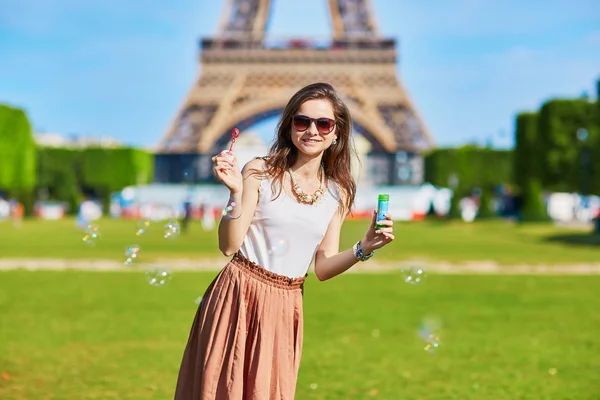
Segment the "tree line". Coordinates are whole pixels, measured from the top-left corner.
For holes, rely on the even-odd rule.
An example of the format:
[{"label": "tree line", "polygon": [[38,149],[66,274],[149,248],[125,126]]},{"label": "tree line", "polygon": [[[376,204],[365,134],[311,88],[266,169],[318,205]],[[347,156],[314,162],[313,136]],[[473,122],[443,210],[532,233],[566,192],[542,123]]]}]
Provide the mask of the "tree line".
[{"label": "tree line", "polygon": [[107,148],[101,147],[71,148],[61,148],[38,146],[34,139],[30,122],[23,110],[0,104],[0,192],[6,197],[18,200],[25,206],[26,214],[32,214],[34,202],[39,199],[66,202],[70,213],[76,212],[78,203],[86,196],[92,196],[100,199],[107,205],[111,194],[128,186],[152,182],[154,158],[152,154],[144,150],[128,147]]}]

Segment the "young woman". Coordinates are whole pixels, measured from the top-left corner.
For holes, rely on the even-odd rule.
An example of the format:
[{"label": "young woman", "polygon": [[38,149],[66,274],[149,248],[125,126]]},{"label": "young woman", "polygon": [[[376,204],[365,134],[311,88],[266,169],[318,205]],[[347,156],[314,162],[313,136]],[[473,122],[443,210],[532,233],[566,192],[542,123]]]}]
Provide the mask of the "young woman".
[{"label": "young woman", "polygon": [[242,400],[293,399],[301,357],[303,332],[302,296],[304,281],[313,258],[315,275],[322,281],[337,276],[394,239],[391,218],[378,222],[384,228],[376,229],[376,212],[363,238],[352,248],[339,252],[339,242],[341,226],[353,203],[356,189],[351,173],[351,135],[352,121],[348,109],[330,84],[318,83],[305,87],[293,95],[283,111],[278,127],[277,137],[267,157],[251,160],[240,173],[234,156],[222,153],[212,158],[216,177],[230,190],[229,211],[222,219],[219,226],[219,247],[224,255],[233,257],[207,289],[199,306],[184,353],[176,389],[175,400],[237,399]]}]

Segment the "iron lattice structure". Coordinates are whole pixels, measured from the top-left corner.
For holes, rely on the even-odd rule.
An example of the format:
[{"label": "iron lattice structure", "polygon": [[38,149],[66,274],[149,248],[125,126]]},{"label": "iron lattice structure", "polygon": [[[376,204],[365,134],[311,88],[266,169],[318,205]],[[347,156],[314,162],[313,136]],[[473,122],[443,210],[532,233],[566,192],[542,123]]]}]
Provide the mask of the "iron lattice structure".
[{"label": "iron lattice structure", "polygon": [[214,37],[201,39],[200,67],[197,79],[181,105],[158,147],[158,152],[162,159],[156,169],[164,171],[159,181],[173,181],[178,173],[167,173],[167,164],[174,170],[186,167],[173,167],[174,156],[187,154],[188,161],[177,161],[182,165],[196,160],[194,176],[201,180],[211,174],[206,158],[221,150],[229,142],[231,128],[237,127],[243,130],[257,121],[279,114],[293,93],[305,85],[319,81],[331,83],[340,93],[348,105],[355,122],[355,131],[363,135],[371,144],[369,157],[374,168],[373,179],[379,184],[422,183],[422,152],[433,147],[433,140],[396,74],[397,51],[395,39],[380,37],[369,0],[328,0],[333,30],[331,39],[325,42],[297,39],[281,41],[267,40],[265,36],[271,5],[271,0],[229,0],[224,8],[218,32]]}]

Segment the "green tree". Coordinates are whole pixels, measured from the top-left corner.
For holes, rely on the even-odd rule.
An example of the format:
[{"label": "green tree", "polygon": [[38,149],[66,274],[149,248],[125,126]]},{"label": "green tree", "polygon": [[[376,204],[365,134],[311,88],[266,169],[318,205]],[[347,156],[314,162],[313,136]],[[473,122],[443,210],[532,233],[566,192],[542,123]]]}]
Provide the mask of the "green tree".
[{"label": "green tree", "polygon": [[461,219],[460,200],[465,197],[465,193],[463,189],[458,186],[453,192],[451,200],[451,206],[450,210],[448,214],[448,218],[453,219]]},{"label": "green tree", "polygon": [[81,199],[80,188],[80,178],[79,174],[81,161],[81,150],[77,149],[44,147],[38,147],[38,183],[37,192],[39,195],[46,196],[43,200],[48,200],[64,202],[68,205],[68,213],[72,214],[77,212],[78,205]]},{"label": "green tree", "polygon": [[479,202],[479,207],[477,217],[477,219],[487,219],[496,217],[496,213],[494,211],[492,201],[493,200],[492,189],[489,187],[483,187]]},{"label": "green tree", "polygon": [[22,109],[10,107],[5,105],[0,105],[0,188],[8,192],[10,196],[14,197],[23,203],[27,214],[32,213],[34,198],[33,193],[36,183],[36,166],[37,158],[36,147],[32,132],[32,127],[26,114]]},{"label": "green tree", "polygon": [[[575,192],[581,189],[584,177],[582,170],[582,151],[585,147],[597,142],[598,131],[596,123],[596,105],[584,99],[567,100],[558,99],[548,101],[541,107],[539,115],[539,145],[536,149],[542,159],[542,167],[540,176],[542,185],[545,189],[553,191],[571,191]],[[582,143],[578,140],[576,132],[581,128],[586,128],[589,134],[586,142]]]},{"label": "green tree", "polygon": [[521,220],[530,222],[539,221],[546,221],[550,219],[547,213],[547,209],[544,201],[542,187],[539,178],[531,178],[528,182],[523,194],[524,203],[521,214]]},{"label": "green tree", "polygon": [[109,199],[111,193],[121,190],[126,187],[141,184],[145,184],[151,182],[153,177],[153,167],[154,159],[152,154],[142,150],[131,148],[109,148],[91,147],[83,150],[81,166],[82,184],[84,187],[93,189],[102,200],[105,207],[108,207]]},{"label": "green tree", "polygon": [[521,113],[517,115],[515,122],[515,144],[513,158],[513,180],[519,191],[524,192],[531,178],[539,177],[541,173],[541,167],[543,160],[542,154],[539,150],[538,117],[538,113]]},{"label": "green tree", "polygon": [[501,184],[508,184],[513,182],[512,165],[512,152],[508,150],[498,150],[470,145],[454,148],[445,148],[435,149],[425,155],[425,181],[439,187],[449,187],[454,176],[458,182],[457,185],[463,193],[469,192],[476,187],[489,187]]}]

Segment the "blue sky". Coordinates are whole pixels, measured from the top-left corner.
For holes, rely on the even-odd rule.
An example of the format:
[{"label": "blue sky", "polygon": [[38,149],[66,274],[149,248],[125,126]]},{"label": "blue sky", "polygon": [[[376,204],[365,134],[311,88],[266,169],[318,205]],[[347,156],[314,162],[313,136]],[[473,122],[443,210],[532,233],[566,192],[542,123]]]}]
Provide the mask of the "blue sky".
[{"label": "blue sky", "polygon": [[[139,1],[95,0],[1,0],[0,5],[0,101],[26,109],[37,131],[116,137],[132,145],[149,146],[159,141],[195,78],[199,65],[197,39],[215,33],[224,2],[204,0]],[[595,82],[600,76],[600,7],[597,0],[421,0],[374,0],[373,4],[381,34],[399,39],[398,73],[439,145],[450,146],[471,142],[483,143],[490,136],[497,147],[511,147],[515,112],[533,110],[549,97],[578,97],[584,90],[595,96]],[[275,38],[296,36],[326,38],[330,33],[327,0],[274,1],[268,35]],[[258,127],[265,135],[271,135],[274,121],[267,121]]]}]

